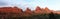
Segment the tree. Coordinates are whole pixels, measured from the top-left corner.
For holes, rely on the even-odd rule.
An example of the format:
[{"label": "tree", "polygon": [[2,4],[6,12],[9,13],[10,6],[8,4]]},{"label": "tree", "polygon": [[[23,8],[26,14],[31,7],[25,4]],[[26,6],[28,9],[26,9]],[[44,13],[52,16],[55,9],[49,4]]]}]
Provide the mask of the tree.
[{"label": "tree", "polygon": [[49,19],[56,19],[56,18],[53,13],[52,11],[49,15]]}]

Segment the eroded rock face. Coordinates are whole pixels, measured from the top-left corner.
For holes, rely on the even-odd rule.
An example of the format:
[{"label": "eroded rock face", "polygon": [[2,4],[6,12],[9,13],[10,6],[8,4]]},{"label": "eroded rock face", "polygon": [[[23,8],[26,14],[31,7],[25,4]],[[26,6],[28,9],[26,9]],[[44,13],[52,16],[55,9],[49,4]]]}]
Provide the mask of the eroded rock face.
[{"label": "eroded rock face", "polygon": [[22,9],[17,8],[7,7],[2,7],[4,8],[0,8],[0,12],[5,13],[17,13],[22,12]]},{"label": "eroded rock face", "polygon": [[45,14],[45,11],[43,7],[41,13],[41,14]]},{"label": "eroded rock face", "polygon": [[12,12],[17,13],[22,13],[23,12],[22,9],[18,8],[14,8],[13,7]]},{"label": "eroded rock face", "polygon": [[41,10],[41,9],[38,5],[36,8],[36,11]]},{"label": "eroded rock face", "polygon": [[21,16],[23,15],[28,16],[32,15],[33,14],[42,14],[47,13],[45,14],[51,13],[51,9],[50,11],[46,6],[45,10],[44,8],[40,8],[38,5],[34,11],[30,11],[32,10],[28,8],[24,11],[20,8],[15,7],[11,8],[13,7],[6,7],[0,8],[0,12],[3,13],[17,13],[13,15],[17,15],[17,14]]},{"label": "eroded rock face", "polygon": [[32,13],[31,9],[27,8],[24,13],[24,15],[28,16],[32,14]]},{"label": "eroded rock face", "polygon": [[46,7],[45,7],[44,11],[45,9],[45,13],[47,13],[47,14],[52,12]]},{"label": "eroded rock face", "polygon": [[34,12],[34,13],[39,14],[41,13],[41,8],[38,6],[37,6],[35,11]]}]

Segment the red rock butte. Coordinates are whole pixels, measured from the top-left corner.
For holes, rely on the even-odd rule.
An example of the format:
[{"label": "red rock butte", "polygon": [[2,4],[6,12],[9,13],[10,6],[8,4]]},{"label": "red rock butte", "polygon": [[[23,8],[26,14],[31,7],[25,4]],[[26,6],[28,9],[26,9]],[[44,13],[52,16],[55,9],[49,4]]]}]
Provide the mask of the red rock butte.
[{"label": "red rock butte", "polygon": [[52,11],[46,7],[43,9],[38,6],[36,8],[34,11],[30,11],[32,10],[28,8],[24,11],[22,9],[15,6],[16,7],[4,7],[0,8],[0,12],[3,13],[22,13],[27,15],[35,13],[36,14],[40,14],[47,13],[47,14],[52,12],[54,11]]},{"label": "red rock butte", "polygon": [[10,12],[17,13],[22,12],[22,9],[15,7],[11,8],[13,7],[2,7],[1,9],[0,7],[0,12],[5,13],[12,13]]}]

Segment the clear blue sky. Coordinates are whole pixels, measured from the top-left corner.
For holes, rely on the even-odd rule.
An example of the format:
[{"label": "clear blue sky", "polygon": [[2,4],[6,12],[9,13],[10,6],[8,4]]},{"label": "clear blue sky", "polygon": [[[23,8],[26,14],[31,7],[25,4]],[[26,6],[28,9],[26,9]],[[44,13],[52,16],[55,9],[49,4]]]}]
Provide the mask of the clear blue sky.
[{"label": "clear blue sky", "polygon": [[5,4],[2,5],[9,5],[14,6],[15,5],[19,7],[19,8],[26,9],[26,7],[28,7],[33,10],[34,8],[35,10],[36,6],[40,6],[41,8],[48,7],[49,9],[56,10],[60,10],[60,0],[0,0],[0,4],[1,6],[1,2]]}]

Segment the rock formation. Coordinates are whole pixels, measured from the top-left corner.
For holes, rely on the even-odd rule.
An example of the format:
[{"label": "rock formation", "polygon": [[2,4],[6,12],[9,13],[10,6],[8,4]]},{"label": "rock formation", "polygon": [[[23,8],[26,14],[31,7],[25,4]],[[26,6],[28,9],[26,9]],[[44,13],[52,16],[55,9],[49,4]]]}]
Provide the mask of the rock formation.
[{"label": "rock formation", "polygon": [[38,6],[37,6],[35,11],[33,12],[36,14],[40,14],[41,12],[41,8]]},{"label": "rock formation", "polygon": [[14,7],[15,8],[9,7],[2,7],[4,8],[0,8],[0,12],[5,13],[18,13],[22,12],[22,9],[21,9]]},{"label": "rock formation", "polygon": [[44,11],[45,9],[45,13],[47,13],[47,14],[52,12],[46,7],[45,7]]},{"label": "rock formation", "polygon": [[32,13],[31,9],[27,8],[24,13],[24,15],[28,16],[32,14]]}]

